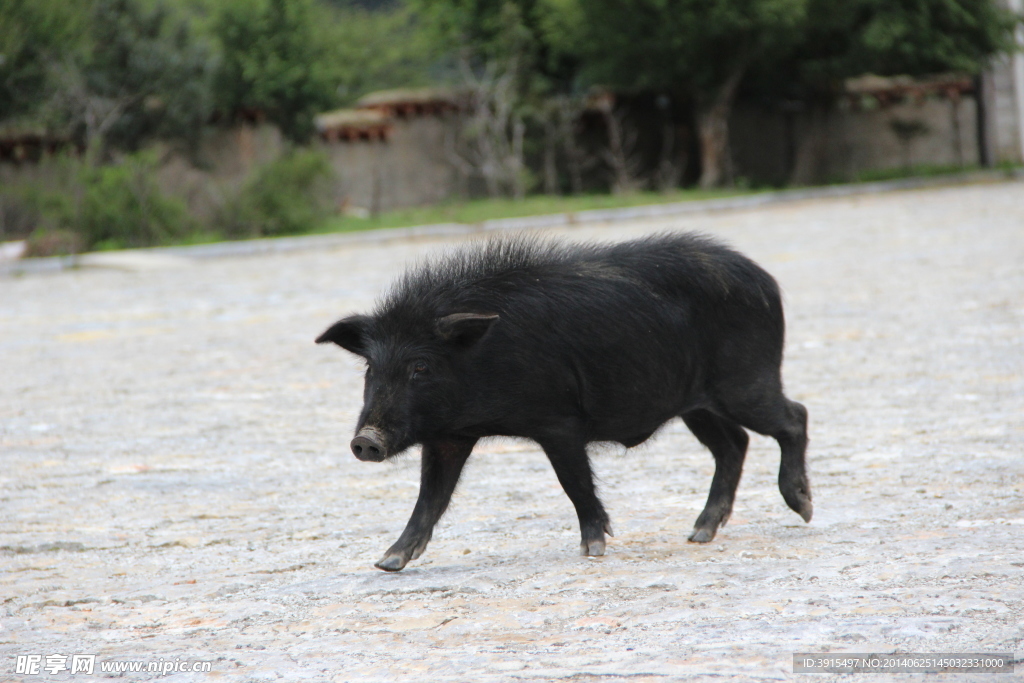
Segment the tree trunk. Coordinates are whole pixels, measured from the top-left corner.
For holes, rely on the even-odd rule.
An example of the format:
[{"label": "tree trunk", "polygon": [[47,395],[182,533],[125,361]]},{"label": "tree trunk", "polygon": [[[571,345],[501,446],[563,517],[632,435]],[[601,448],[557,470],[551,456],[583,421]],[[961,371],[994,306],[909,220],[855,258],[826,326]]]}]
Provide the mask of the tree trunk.
[{"label": "tree trunk", "polygon": [[583,180],[584,154],[576,139],[576,125],[580,114],[581,106],[579,102],[572,100],[568,97],[562,97],[557,100],[558,114],[558,132],[564,151],[570,183],[571,193],[575,195],[583,194]]},{"label": "tree trunk", "polygon": [[658,168],[656,173],[657,187],[661,192],[670,192],[679,187],[686,164],[687,158],[685,129],[679,137],[683,140],[677,144],[677,127],[669,120],[664,123],[662,130],[662,141]]},{"label": "tree trunk", "polygon": [[951,118],[953,138],[953,145],[957,166],[964,167],[964,158],[961,131],[960,100],[960,92],[957,90],[953,90],[948,93],[948,99],[950,100],[952,117]]},{"label": "tree trunk", "polygon": [[704,96],[698,99],[697,123],[701,157],[701,174],[699,185],[703,190],[721,186],[732,181],[727,159],[728,145],[728,121],[738,86],[746,70],[747,63],[745,59],[730,74],[723,84],[709,97]]},{"label": "tree trunk", "polygon": [[788,181],[790,185],[806,185],[826,180],[830,170],[827,163],[828,123],[831,102],[813,102],[802,118],[802,125],[796,126],[798,138],[795,143],[795,153]]},{"label": "tree trunk", "polygon": [[614,113],[612,101],[608,100],[599,108],[605,121],[608,144],[603,155],[612,173],[611,193],[618,195],[634,192],[642,186],[639,176],[639,162],[635,154],[636,140],[637,136],[635,131],[626,128],[623,115]]},{"label": "tree trunk", "polygon": [[526,189],[525,164],[523,147],[525,132],[525,123],[518,117],[513,117],[511,154],[509,160],[513,199],[520,200],[525,199]]},{"label": "tree trunk", "polygon": [[544,192],[548,195],[557,195],[559,188],[556,158],[557,135],[554,121],[551,120],[553,114],[549,111],[544,121],[544,147],[543,158]]}]

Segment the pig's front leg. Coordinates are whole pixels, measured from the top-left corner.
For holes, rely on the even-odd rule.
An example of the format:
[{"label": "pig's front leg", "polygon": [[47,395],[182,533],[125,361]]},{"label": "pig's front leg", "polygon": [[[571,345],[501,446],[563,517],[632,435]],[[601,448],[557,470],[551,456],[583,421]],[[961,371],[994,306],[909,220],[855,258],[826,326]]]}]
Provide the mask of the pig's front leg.
[{"label": "pig's front leg", "polygon": [[465,463],[475,445],[476,439],[457,440],[453,439],[423,445],[421,459],[421,484],[418,499],[407,526],[398,540],[374,566],[385,571],[398,571],[404,568],[409,561],[419,557],[431,539],[433,528],[447,508]]},{"label": "pig's front leg", "polygon": [[613,535],[609,518],[595,490],[593,476],[585,441],[577,436],[565,434],[546,438],[540,443],[553,467],[560,483],[576,509],[580,525],[581,535],[580,553],[585,556],[602,556],[606,547],[604,534]]}]

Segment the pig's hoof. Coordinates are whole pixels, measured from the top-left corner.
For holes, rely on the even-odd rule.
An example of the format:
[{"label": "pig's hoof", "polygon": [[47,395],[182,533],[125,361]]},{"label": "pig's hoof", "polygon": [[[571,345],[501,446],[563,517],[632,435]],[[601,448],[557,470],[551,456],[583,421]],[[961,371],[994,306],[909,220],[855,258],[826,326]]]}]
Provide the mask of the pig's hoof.
[{"label": "pig's hoof", "polygon": [[390,572],[396,572],[402,570],[407,563],[407,561],[402,556],[393,554],[386,556],[374,565],[379,569]]},{"label": "pig's hoof", "polygon": [[809,523],[811,521],[813,513],[813,506],[810,499],[806,498],[803,502],[798,510],[796,510],[800,516],[804,519],[804,521]]},{"label": "pig's hoof", "polygon": [[715,536],[716,530],[707,528],[695,528],[688,539],[690,542],[699,543],[707,543],[713,540]]},{"label": "pig's hoof", "polygon": [[801,516],[805,522],[810,522],[813,514],[813,506],[810,495],[803,488],[790,491],[788,495],[784,495],[787,505]]},{"label": "pig's hoof", "polygon": [[795,480],[791,480],[780,475],[780,490],[787,505],[801,516],[805,522],[810,522],[812,517],[813,511],[812,499],[810,491],[810,487],[806,477],[802,477]]},{"label": "pig's hoof", "polygon": [[580,551],[582,556],[604,556],[606,545],[604,539],[593,539],[595,540],[582,541],[580,545]]}]

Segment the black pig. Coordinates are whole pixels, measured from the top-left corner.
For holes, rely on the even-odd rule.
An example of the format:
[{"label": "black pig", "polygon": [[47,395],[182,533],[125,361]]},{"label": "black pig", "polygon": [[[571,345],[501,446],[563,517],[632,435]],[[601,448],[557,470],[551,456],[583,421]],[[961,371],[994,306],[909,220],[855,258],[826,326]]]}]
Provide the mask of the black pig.
[{"label": "black pig", "polygon": [[807,411],[783,395],[780,371],[785,321],[777,283],[750,259],[704,236],[672,233],[613,245],[575,245],[524,238],[496,239],[455,253],[405,274],[370,315],[353,315],[334,324],[315,341],[335,343],[367,360],[363,407],[351,447],[359,460],[381,461],[422,443],[421,482],[418,500],[403,534],[375,566],[396,572],[423,552],[478,438],[496,435],[531,438],[542,447],[579,516],[583,555],[603,555],[609,518],[595,491],[587,443],[616,441],[628,448],[642,443],[667,421],[678,416],[715,457],[716,467],[707,502],[688,540],[709,543],[730,515],[749,439],[743,427],[774,438],[782,448],[778,485],[787,505],[809,522],[813,510],[805,465]]}]

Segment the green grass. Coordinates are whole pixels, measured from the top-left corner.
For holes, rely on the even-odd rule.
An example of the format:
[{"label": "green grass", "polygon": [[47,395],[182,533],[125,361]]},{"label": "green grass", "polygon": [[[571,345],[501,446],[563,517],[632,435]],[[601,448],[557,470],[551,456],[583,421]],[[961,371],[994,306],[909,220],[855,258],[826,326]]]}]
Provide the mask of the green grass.
[{"label": "green grass", "polygon": [[858,175],[855,182],[870,182],[891,180],[916,177],[937,177],[947,175],[956,175],[980,171],[1000,171],[1009,172],[1021,168],[1021,165],[1011,162],[1002,162],[988,168],[977,165],[915,165],[909,168],[903,167],[884,169],[878,169],[864,172]]},{"label": "green grass", "polygon": [[980,166],[974,165],[969,166],[951,165],[916,165],[909,167],[898,167],[866,171],[858,174],[854,182],[873,182],[918,177],[935,177],[945,175],[954,175],[973,171],[982,170]]},{"label": "green grass", "polygon": [[349,216],[334,216],[312,232],[326,233],[447,223],[477,224],[489,220],[562,213],[574,213],[590,210],[628,207],[752,194],[750,190],[724,189],[720,190],[684,190],[668,193],[643,192],[624,195],[611,195],[599,194],[575,196],[558,196],[536,195],[521,200],[505,199],[485,199],[445,203],[427,207],[393,210],[368,218]]},{"label": "green grass", "polygon": [[[557,196],[537,195],[518,200],[504,198],[449,202],[432,206],[402,209],[384,212],[375,217],[334,216],[308,231],[296,234],[320,234],[394,228],[445,223],[477,224],[489,220],[586,211],[718,198],[752,194],[753,190],[734,188],[713,190],[680,190],[668,193],[641,192],[625,195],[595,194],[575,196]],[[222,231],[198,230],[166,242],[162,246],[177,246],[207,244],[230,240]],[[108,240],[94,246],[93,251],[106,251],[127,248],[114,240]]]},{"label": "green grass", "polygon": [[[521,200],[503,198],[445,202],[437,205],[388,211],[374,217],[334,216],[308,231],[298,234],[320,234],[406,227],[444,223],[478,224],[490,220],[630,207],[748,195],[777,188],[736,188],[709,190],[688,189],[665,193],[651,192],[639,192],[625,195],[593,194],[574,196],[534,195]],[[854,182],[867,182],[910,177],[925,177],[968,172],[979,169],[975,167],[918,165],[909,169],[901,168],[877,170],[861,174]],[[220,231],[199,230],[174,240],[171,244],[180,245],[207,244],[229,239]],[[96,250],[123,248],[119,243],[98,244]],[[1011,170],[1011,165],[1000,165],[1005,170]]]},{"label": "green grass", "polygon": [[[772,187],[754,188],[735,187],[715,190],[686,189],[666,193],[652,192],[639,192],[625,195],[599,194],[568,196],[534,195],[521,200],[503,198],[447,202],[425,207],[401,209],[384,212],[375,217],[334,216],[310,232],[316,234],[416,226],[443,223],[477,224],[490,220],[563,213],[575,213],[589,210],[619,208],[739,196],[780,189]],[[982,169],[976,166],[917,165],[909,169],[903,168],[875,170],[861,174],[853,182],[869,182],[912,177],[928,177],[966,173]],[[1017,166],[1002,164],[997,167],[1007,171]]]},{"label": "green grass", "polygon": [[[231,240],[220,231],[204,230],[198,230],[153,246],[187,246],[222,242]],[[114,238],[97,242],[89,251],[93,252],[114,251],[133,248]]]}]

